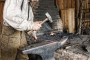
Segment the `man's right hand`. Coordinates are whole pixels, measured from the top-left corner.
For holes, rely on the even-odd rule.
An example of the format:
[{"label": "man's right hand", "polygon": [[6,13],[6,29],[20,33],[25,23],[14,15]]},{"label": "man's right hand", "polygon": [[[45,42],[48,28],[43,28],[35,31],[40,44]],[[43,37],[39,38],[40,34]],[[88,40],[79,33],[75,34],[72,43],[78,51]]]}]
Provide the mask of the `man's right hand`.
[{"label": "man's right hand", "polygon": [[39,22],[34,22],[33,30],[36,31],[40,29],[41,25],[40,23],[43,21],[37,21]]}]

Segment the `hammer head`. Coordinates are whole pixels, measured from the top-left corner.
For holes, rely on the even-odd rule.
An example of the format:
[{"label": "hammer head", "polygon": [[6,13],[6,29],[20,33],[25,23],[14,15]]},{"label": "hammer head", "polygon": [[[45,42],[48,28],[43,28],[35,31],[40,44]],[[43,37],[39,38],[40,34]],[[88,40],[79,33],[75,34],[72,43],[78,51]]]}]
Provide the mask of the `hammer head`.
[{"label": "hammer head", "polygon": [[53,22],[51,17],[49,13],[48,12],[46,13],[45,14],[51,23]]}]

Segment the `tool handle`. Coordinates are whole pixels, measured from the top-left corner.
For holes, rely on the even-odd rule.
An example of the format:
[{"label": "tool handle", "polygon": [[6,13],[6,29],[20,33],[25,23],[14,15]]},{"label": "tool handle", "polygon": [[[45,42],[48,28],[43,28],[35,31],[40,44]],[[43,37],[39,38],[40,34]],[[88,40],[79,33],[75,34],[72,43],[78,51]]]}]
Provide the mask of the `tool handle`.
[{"label": "tool handle", "polygon": [[[47,21],[49,19],[47,18],[45,19],[40,23],[41,25]],[[31,31],[27,32],[29,35],[35,30],[29,30]]]},{"label": "tool handle", "polygon": [[45,19],[40,23],[41,25],[47,21],[49,19],[47,18]]},{"label": "tool handle", "polygon": [[29,36],[34,30],[29,30],[31,31],[27,32]]}]

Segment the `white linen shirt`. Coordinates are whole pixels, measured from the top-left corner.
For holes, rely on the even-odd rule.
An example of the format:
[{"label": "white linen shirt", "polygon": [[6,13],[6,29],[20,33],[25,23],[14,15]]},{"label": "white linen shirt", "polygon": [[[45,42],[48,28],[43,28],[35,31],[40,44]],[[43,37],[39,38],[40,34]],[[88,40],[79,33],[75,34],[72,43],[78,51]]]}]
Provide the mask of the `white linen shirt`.
[{"label": "white linen shirt", "polygon": [[4,18],[3,24],[6,26],[10,26],[17,30],[22,31],[27,30],[31,30],[32,29],[34,24],[33,21],[33,16],[34,18],[33,14],[31,6],[30,5],[29,16],[28,18],[28,0],[24,0],[23,5],[22,7],[22,11],[21,8],[22,2],[23,0],[10,0],[6,0],[4,7],[3,14],[3,20]]}]

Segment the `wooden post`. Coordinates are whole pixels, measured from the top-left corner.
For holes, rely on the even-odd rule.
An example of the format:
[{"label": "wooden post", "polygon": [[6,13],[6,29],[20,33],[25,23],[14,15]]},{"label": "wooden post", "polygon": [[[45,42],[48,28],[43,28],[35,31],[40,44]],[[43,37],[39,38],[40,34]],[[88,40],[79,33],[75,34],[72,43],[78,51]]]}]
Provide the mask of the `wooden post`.
[{"label": "wooden post", "polygon": [[75,8],[70,8],[67,10],[68,16],[68,27],[69,33],[75,33]]},{"label": "wooden post", "polygon": [[80,0],[75,0],[75,13],[76,21],[75,19],[76,25],[75,23],[76,29],[76,33],[78,31],[79,23],[79,17],[78,19],[79,15],[80,4]]},{"label": "wooden post", "polygon": [[83,15],[82,17],[83,13],[83,10],[82,9],[84,8],[84,4],[86,0],[85,1],[83,0],[82,3],[81,8],[80,19],[80,23],[79,21],[80,25],[79,23],[79,29],[78,33],[81,34],[81,29],[82,23],[82,19]]}]

